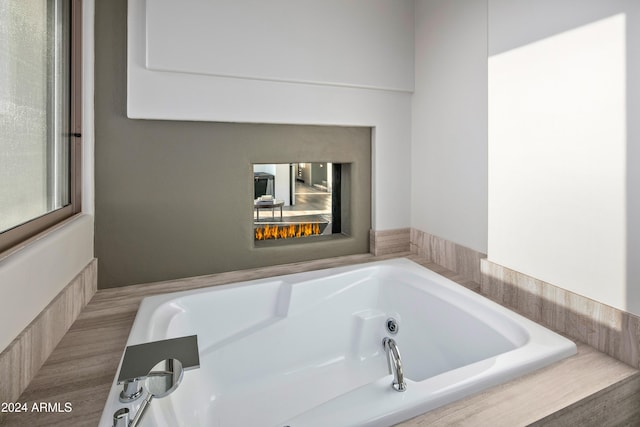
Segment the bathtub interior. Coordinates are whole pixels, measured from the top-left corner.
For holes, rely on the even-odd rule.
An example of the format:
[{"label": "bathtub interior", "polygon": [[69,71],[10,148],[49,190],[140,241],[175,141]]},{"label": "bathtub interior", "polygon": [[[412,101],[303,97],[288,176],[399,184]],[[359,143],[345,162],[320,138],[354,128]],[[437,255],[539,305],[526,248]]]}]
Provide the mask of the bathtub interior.
[{"label": "bathtub interior", "polygon": [[[508,318],[474,302],[466,293],[426,283],[424,277],[387,266],[379,265],[295,283],[284,280],[264,281],[256,285],[186,295],[161,305],[154,310],[146,341],[192,334],[198,334],[201,366],[196,375],[186,375],[180,391],[164,399],[154,416],[169,421],[178,407],[190,407],[190,413],[180,415],[183,423],[188,416],[194,425],[274,425],[385,377],[390,381],[382,340],[389,335],[385,321],[391,316],[399,322],[399,331],[394,337],[401,352],[405,376],[409,385],[514,350],[528,341],[527,332]],[[495,322],[486,323],[493,315],[503,325],[496,329]]]}]

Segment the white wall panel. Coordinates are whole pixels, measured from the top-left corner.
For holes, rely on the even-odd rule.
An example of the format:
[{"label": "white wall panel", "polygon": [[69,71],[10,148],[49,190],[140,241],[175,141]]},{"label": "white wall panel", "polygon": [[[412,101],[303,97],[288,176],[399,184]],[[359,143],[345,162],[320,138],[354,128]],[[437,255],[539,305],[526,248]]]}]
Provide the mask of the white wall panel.
[{"label": "white wall panel", "polygon": [[[151,70],[147,68],[147,29],[148,23],[147,0],[130,0],[128,15],[128,117],[146,119],[299,124],[367,126],[374,128],[373,154],[373,228],[381,230],[408,227],[410,215],[409,208],[410,172],[407,166],[410,156],[411,124],[411,92],[380,90],[340,85],[296,83],[267,79],[224,77],[198,73]],[[412,52],[413,29],[412,22],[401,30],[410,36]],[[402,0],[397,6],[402,8],[413,7],[413,2]],[[279,10],[281,14],[287,15],[287,8],[283,6]],[[333,1],[335,8],[343,2]],[[194,54],[203,53],[195,48]],[[380,43],[375,38],[370,43]],[[393,57],[384,61],[394,61]],[[340,58],[334,58],[337,64]]]},{"label": "white wall panel", "polygon": [[412,175],[412,226],[418,229],[484,253],[487,249],[487,45],[486,2],[474,0],[421,0],[416,2],[416,35],[415,48],[416,80],[413,101],[413,135],[411,163]]},{"label": "white wall panel", "polygon": [[147,43],[146,66],[151,70],[174,71],[256,79],[379,88],[406,91],[413,90],[413,1],[393,0],[244,0],[240,1],[218,0],[146,0]]},{"label": "white wall panel", "polygon": [[628,241],[635,237],[628,234],[629,221],[637,221],[628,217],[628,147],[633,143],[628,125],[630,100],[638,97],[628,89],[630,63],[628,27],[640,24],[631,1],[541,1],[534,3],[500,0],[489,0],[489,214],[488,257],[494,262],[624,310],[640,313],[640,300],[632,297],[635,278],[628,276]]}]

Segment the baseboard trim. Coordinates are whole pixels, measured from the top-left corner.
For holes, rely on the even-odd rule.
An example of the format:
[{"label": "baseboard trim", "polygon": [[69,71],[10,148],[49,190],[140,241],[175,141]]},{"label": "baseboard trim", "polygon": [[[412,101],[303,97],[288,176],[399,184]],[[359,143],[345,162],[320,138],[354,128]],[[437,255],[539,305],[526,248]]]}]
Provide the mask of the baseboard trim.
[{"label": "baseboard trim", "polygon": [[486,257],[486,254],[455,243],[440,237],[412,228],[410,240],[411,244],[411,252],[426,260],[437,264],[460,275],[466,279],[480,284],[481,280],[480,261]]},{"label": "baseboard trim", "polygon": [[375,256],[379,256],[409,252],[428,262],[432,262],[458,274],[465,279],[480,284],[481,279],[480,260],[486,258],[485,254],[428,233],[412,228],[402,228],[382,231],[370,230],[370,253]]},{"label": "baseboard trim", "polygon": [[615,308],[492,262],[486,259],[481,262],[482,273],[481,294],[525,316],[532,320],[590,346],[635,368],[640,368],[640,317]]},{"label": "baseboard trim", "polygon": [[426,261],[435,263],[443,267],[479,284],[481,294],[547,327],[588,345],[635,368],[640,369],[640,317],[631,314],[499,265],[488,260],[484,254],[434,235],[412,228],[410,232],[410,242],[411,252]]},{"label": "baseboard trim", "polygon": [[15,402],[26,388],[41,367],[50,355],[80,313],[97,291],[97,261],[94,257],[87,265],[8,346],[0,355],[0,402]]},{"label": "baseboard trim", "polygon": [[401,229],[386,230],[380,231],[370,230],[370,253],[376,256],[388,255],[395,253],[410,252],[410,238],[411,228],[403,228]]}]

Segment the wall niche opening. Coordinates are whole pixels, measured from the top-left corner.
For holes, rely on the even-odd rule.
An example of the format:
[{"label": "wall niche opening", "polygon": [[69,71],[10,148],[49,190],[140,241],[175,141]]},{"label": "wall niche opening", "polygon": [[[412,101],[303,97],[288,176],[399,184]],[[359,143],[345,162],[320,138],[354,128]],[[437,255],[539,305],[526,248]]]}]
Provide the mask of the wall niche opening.
[{"label": "wall niche opening", "polygon": [[256,247],[298,243],[305,243],[343,237],[350,234],[350,224],[351,216],[349,211],[351,163],[313,162],[301,162],[299,163],[253,164],[253,239]]}]

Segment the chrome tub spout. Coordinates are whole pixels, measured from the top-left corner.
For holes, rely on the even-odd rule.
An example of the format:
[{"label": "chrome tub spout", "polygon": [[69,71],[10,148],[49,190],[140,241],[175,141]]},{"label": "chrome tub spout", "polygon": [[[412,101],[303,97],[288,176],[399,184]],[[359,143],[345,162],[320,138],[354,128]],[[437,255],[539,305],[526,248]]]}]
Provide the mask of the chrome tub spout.
[{"label": "chrome tub spout", "polygon": [[389,372],[394,375],[394,379],[391,385],[392,385],[393,389],[399,392],[404,392],[407,388],[404,378],[400,353],[396,343],[392,338],[385,337],[383,340],[383,346],[387,356]]}]

